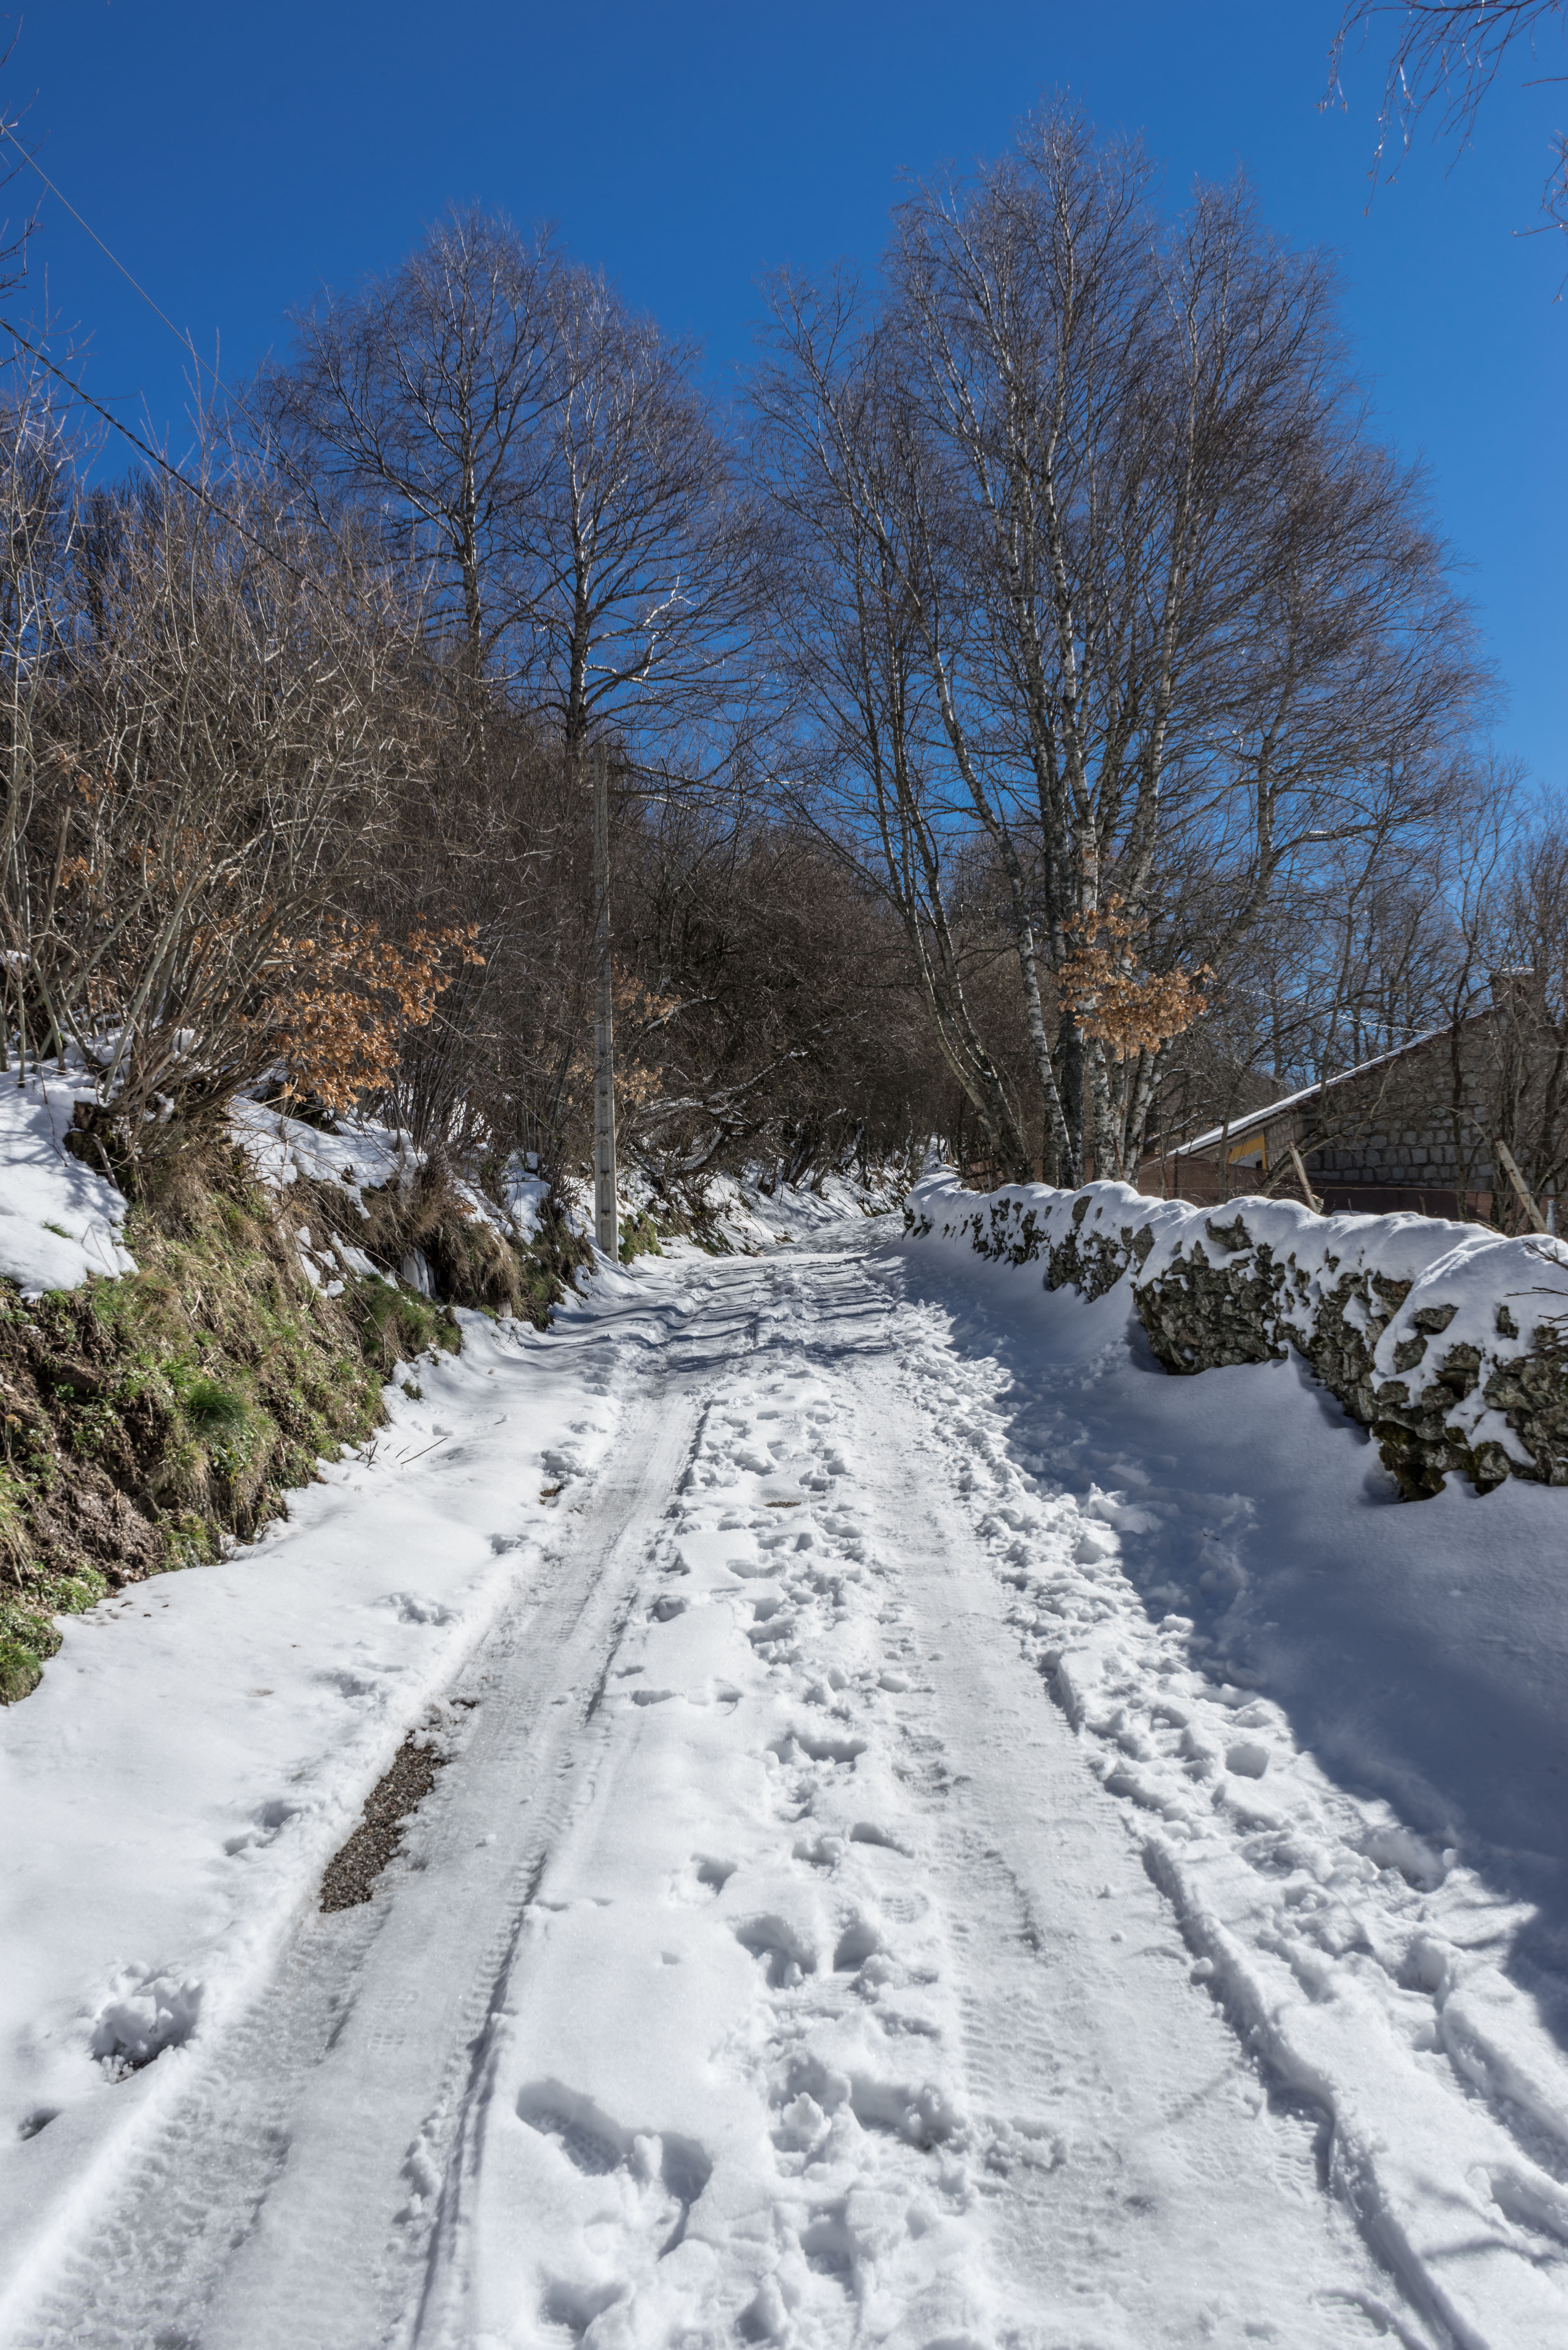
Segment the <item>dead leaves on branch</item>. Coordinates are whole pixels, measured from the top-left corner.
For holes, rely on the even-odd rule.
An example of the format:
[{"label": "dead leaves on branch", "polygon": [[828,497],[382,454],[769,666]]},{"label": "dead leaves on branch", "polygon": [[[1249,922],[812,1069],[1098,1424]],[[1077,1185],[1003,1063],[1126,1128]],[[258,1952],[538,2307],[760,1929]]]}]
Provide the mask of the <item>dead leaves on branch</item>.
[{"label": "dead leaves on branch", "polygon": [[402,943],[381,936],[377,926],[338,919],[325,924],[315,937],[281,940],[265,976],[266,1001],[254,1024],[265,1033],[286,1072],[285,1090],[289,1096],[312,1098],[335,1114],[348,1110],[359,1097],[385,1089],[395,1074],[407,1032],[430,1024],[439,997],[464,965],[483,966],[485,958],[477,951],[478,925],[418,926]]},{"label": "dead leaves on branch", "polygon": [[1082,1035],[1103,1045],[1118,1064],[1142,1052],[1153,1053],[1190,1027],[1209,1005],[1199,987],[1213,976],[1206,964],[1194,972],[1139,970],[1139,958],[1147,917],[1123,912],[1123,898],[1112,894],[1103,907],[1090,910],[1067,930],[1075,946],[1055,972],[1060,1001],[1072,1011]]}]

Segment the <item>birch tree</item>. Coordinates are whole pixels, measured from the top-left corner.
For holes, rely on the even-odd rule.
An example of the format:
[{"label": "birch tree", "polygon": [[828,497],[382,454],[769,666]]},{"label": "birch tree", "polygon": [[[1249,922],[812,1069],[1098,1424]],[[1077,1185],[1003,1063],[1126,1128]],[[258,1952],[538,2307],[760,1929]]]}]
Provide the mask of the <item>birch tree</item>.
[{"label": "birch tree", "polygon": [[[1176,220],[1159,217],[1147,160],[1059,109],[1028,121],[1012,153],[972,177],[924,186],[899,211],[880,312],[853,349],[801,288],[779,297],[782,373],[810,397],[812,445],[827,448],[850,381],[875,367],[881,420],[897,419],[901,528],[834,543],[808,522],[835,594],[857,609],[875,587],[864,553],[892,567],[909,671],[919,672],[930,789],[950,822],[979,827],[1002,866],[1054,1171],[1061,1180],[1135,1170],[1162,1060],[1158,1038],[1116,1059],[1093,998],[1064,997],[1054,978],[1096,932],[1118,939],[1117,984],[1189,959],[1216,965],[1324,858],[1354,839],[1395,843],[1432,818],[1448,753],[1474,711],[1479,676],[1439,548],[1423,525],[1418,484],[1371,440],[1347,373],[1326,267],[1266,234],[1246,188],[1200,189]],[[792,493],[774,464],[774,494],[788,512]]]},{"label": "birch tree", "polygon": [[[1393,47],[1386,59],[1371,176],[1391,176],[1409,147],[1417,118],[1435,103],[1439,114],[1438,135],[1462,148],[1469,140],[1480,107],[1497,79],[1510,51],[1524,83],[1563,80],[1568,17],[1563,0],[1349,0],[1330,51],[1330,97],[1340,94],[1340,74],[1347,47],[1357,29],[1369,38],[1375,25],[1392,18]],[[1543,225],[1568,234],[1568,137],[1559,129],[1549,137],[1550,161],[1542,191]]]},{"label": "birch tree", "polygon": [[699,353],[630,310],[600,275],[575,268],[559,275],[553,292],[551,385],[537,493],[513,507],[508,538],[525,579],[534,650],[529,689],[574,756],[594,731],[612,726],[652,756],[722,712],[734,698],[743,666],[755,572],[755,535],[722,414],[696,384]]},{"label": "birch tree", "polygon": [[[770,608],[774,651],[809,723],[800,745],[809,787],[794,795],[799,814],[816,813],[844,854],[859,855],[901,922],[921,999],[943,1058],[986,1134],[992,1153],[1015,1180],[1030,1173],[1023,1123],[971,999],[955,873],[964,835],[953,826],[937,694],[946,652],[947,598],[925,525],[931,455],[891,339],[869,316],[859,288],[846,277],[821,292],[783,278],[773,290],[776,346],[784,363],[760,370],[753,387],[756,459],[784,526],[775,547]],[[937,677],[925,655],[936,646]]]}]

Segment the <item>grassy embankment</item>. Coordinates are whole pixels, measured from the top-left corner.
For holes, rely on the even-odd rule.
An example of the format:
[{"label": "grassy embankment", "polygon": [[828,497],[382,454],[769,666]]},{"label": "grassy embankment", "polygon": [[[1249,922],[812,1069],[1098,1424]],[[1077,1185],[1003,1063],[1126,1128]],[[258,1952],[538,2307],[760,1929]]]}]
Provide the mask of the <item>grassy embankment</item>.
[{"label": "grassy embankment", "polygon": [[286,1490],[311,1480],[317,1461],[363,1438],[382,1416],[383,1383],[427,1349],[462,1345],[453,1313],[400,1284],[344,1274],[337,1295],[309,1279],[298,1246],[306,1229],[322,1250],[334,1232],[394,1275],[410,1250],[421,1249],[443,1295],[457,1303],[544,1322],[587,1250],[559,1221],[547,1220],[525,1251],[470,1213],[439,1173],[426,1170],[409,1187],[367,1194],[368,1220],[336,1185],[298,1181],[278,1200],[256,1184],[236,1151],[188,1155],[130,1209],[125,1237],[139,1271],[27,1303],[0,1282],[0,1702],[26,1696],[60,1641],[52,1618],[86,1608],[130,1581],[214,1558],[228,1536],[248,1537],[284,1509]]}]

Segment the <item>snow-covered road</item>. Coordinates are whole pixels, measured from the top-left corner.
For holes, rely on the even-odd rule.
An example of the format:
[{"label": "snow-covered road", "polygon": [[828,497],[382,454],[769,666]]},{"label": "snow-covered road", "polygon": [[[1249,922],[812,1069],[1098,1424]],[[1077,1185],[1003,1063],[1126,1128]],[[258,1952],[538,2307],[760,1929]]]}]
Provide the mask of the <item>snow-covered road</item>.
[{"label": "snow-covered road", "polygon": [[[304,1791],[353,1766],[356,1804],[408,1725],[434,1723],[447,1760],[369,1904],[320,1915],[318,1851],[344,1809],[298,1797],[247,1846],[155,1788],[144,1870],[181,1835],[207,1841],[137,1912],[142,1975],[203,2020],[119,2081],[84,1977],[49,2011],[36,1977],[6,2014],[33,2101],[0,2177],[19,2227],[0,2324],[7,2343],[229,2350],[783,2345],[953,2350],[1153,2350],[1162,2345],[1414,2343],[1542,2350],[1568,2342],[1568,2075],[1540,2005],[1491,1963],[1528,1910],[1381,1802],[1330,1779],[1270,1695],[1228,1680],[1193,1614],[1170,1614],[1131,1555],[1142,1536],[1244,1581],[1243,1507],[1178,1453],[1204,1411],[1313,1409],[1270,1373],[1158,1383],[1127,1347],[1125,1306],[1030,1296],[1027,1328],[986,1269],[947,1268],[866,1228],[757,1259],[649,1266],[545,1342],[474,1341],[400,1426],[445,1433],[333,1479],[244,1563],[171,1580],[169,1698],[189,1651],[204,1679],[289,1701],[286,1645],[228,1665],[194,1595],[204,1577],[326,1575],[353,1530],[363,1591],[389,1581],[415,1663],[347,1641],[330,1718],[299,1704],[265,1767]],[[63,1724],[130,1626],[79,1628],[10,1740],[23,1792],[94,1764],[90,1733]],[[1357,1433],[1318,1414],[1310,1440],[1359,1496],[1366,1456]],[[60,1968],[76,1913],[36,1872],[36,1939]],[[232,1756],[222,1800],[236,1819],[273,1817]],[[122,1953],[127,1890],[77,1940]],[[1094,1468],[1111,1381],[1121,1479]],[[473,1553],[436,1591],[437,1528]]]}]

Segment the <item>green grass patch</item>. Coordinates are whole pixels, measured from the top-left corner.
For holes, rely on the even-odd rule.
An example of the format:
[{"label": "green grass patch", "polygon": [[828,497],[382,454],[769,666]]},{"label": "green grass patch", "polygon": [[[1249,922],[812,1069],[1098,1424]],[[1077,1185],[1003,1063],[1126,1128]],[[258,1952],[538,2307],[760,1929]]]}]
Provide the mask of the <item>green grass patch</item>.
[{"label": "green grass patch", "polygon": [[0,1281],[0,1703],[26,1695],[59,1643],[54,1617],[85,1608],[129,1581],[215,1559],[226,1537],[248,1538],[283,1508],[286,1491],[311,1481],[318,1462],[363,1440],[382,1418],[382,1385],[414,1358],[462,1347],[453,1309],[382,1277],[354,1277],[332,1298],[303,1271],[296,1233],[308,1224],[317,1243],[336,1231],[389,1269],[421,1247],[447,1294],[490,1315],[522,1314],[543,1328],[587,1250],[556,1217],[526,1250],[508,1245],[431,1170],[405,1189],[370,1195],[368,1222],[337,1186],[298,1181],[277,1204],[253,1182],[238,1153],[213,1148],[176,1157],[129,1211],[125,1238],[139,1271],[26,1302]]},{"label": "green grass patch", "polygon": [[451,1311],[379,1279],[352,1280],[332,1299],[304,1275],[294,1238],[296,1221],[326,1223],[337,1204],[296,1185],[280,1211],[250,1183],[242,1162],[226,1151],[211,1158],[200,1183],[187,1166],[175,1198],[133,1204],[125,1234],[140,1271],[26,1303],[0,1284],[0,1702],[26,1695],[59,1643],[53,1617],[84,1609],[130,1580],[215,1558],[226,1535],[249,1536],[282,1508],[285,1490],[309,1481],[319,1461],[362,1439],[381,1417],[381,1385],[399,1365],[433,1347],[457,1349],[462,1340]]},{"label": "green grass patch", "polygon": [[643,1254],[662,1255],[659,1228],[652,1214],[646,1211],[619,1219],[619,1236],[618,1257],[621,1263],[629,1263]]}]

